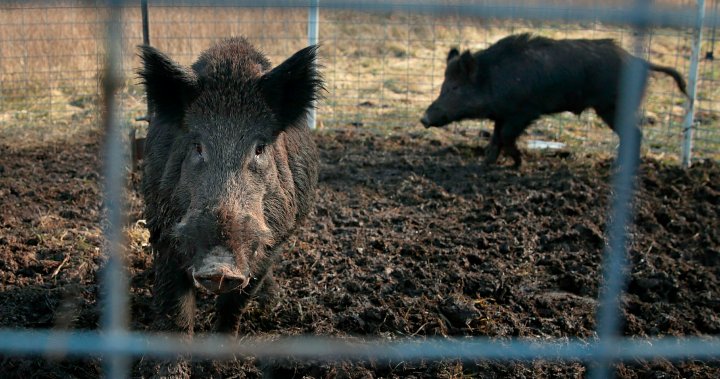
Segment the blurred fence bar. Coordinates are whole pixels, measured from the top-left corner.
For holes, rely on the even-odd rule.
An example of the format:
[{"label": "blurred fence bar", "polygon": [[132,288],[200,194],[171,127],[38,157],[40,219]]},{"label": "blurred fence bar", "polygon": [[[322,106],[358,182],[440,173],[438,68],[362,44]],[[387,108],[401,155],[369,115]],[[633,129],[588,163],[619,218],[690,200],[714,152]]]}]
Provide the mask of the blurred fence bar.
[{"label": "blurred fence bar", "polygon": [[[104,201],[107,218],[107,226],[105,231],[106,249],[106,264],[103,270],[101,286],[104,297],[101,319],[102,333],[102,345],[109,346],[115,345],[119,337],[126,332],[129,309],[128,296],[129,289],[125,269],[123,227],[125,218],[124,193],[126,187],[125,172],[126,174],[128,144],[123,138],[127,131],[124,114],[121,110],[118,92],[123,85],[121,3],[111,1],[106,33],[106,56],[103,83],[103,92],[105,120],[104,165]],[[104,356],[104,368],[106,377],[114,379],[128,378],[129,357],[121,353]]]},{"label": "blurred fence bar", "polygon": [[[506,19],[547,20],[574,22],[596,21],[604,23],[630,25],[639,23],[652,27],[696,27],[696,11],[674,7],[666,8],[653,7],[646,12],[640,12],[627,7],[567,4],[562,5],[537,3],[530,6],[519,2],[486,1],[482,2],[464,1],[388,1],[377,0],[359,1],[323,0],[321,5],[323,9],[334,10],[348,10],[368,12],[409,12],[417,14],[428,14],[436,16],[453,16],[460,15],[468,17]],[[225,0],[181,0],[179,1],[154,1],[153,5],[206,6],[226,6],[256,8],[270,7],[275,8],[307,8],[311,0],[265,0],[259,1],[241,0],[237,1]],[[714,16],[705,26],[713,26],[720,21]],[[136,2],[127,0],[127,6],[137,6]]]},{"label": "blurred fence bar", "polygon": [[[318,44],[319,38],[319,24],[320,20],[319,13],[319,0],[310,0],[310,5],[308,9],[308,45],[314,45]],[[315,129],[317,122],[316,117],[317,111],[315,107],[312,107],[308,115],[308,124],[311,129]]]},{"label": "blurred fence bar", "polygon": [[[626,62],[620,80],[619,93],[619,106],[616,111],[615,122],[621,142],[615,162],[617,169],[613,181],[613,199],[607,223],[607,234],[608,242],[603,261],[603,282],[599,296],[600,300],[596,320],[596,327],[600,345],[603,350],[612,350],[620,335],[620,322],[622,313],[620,298],[625,289],[627,273],[630,269],[627,257],[628,234],[627,228],[633,220],[632,201],[634,194],[634,184],[639,163],[641,136],[637,127],[640,121],[638,113],[642,100],[647,81],[648,69],[644,62],[634,59]],[[634,56],[642,56],[648,27],[639,21],[635,26]],[[613,362],[601,358],[591,374],[591,378],[602,379],[614,377],[614,371],[611,367]],[[647,12],[650,7],[651,0],[636,0],[634,10],[640,13]]]},{"label": "blurred fence bar", "polygon": [[230,339],[215,335],[196,335],[190,343],[185,336],[130,332],[115,336],[113,345],[105,343],[107,339],[102,333],[90,331],[51,331],[47,330],[27,331],[0,329],[0,353],[23,355],[60,354],[70,356],[105,356],[115,354],[164,358],[174,357],[178,354],[190,354],[196,358],[228,358],[248,356],[263,358],[293,357],[299,359],[331,360],[338,359],[366,360],[371,359],[383,362],[403,360],[441,359],[545,360],[560,361],[572,360],[591,362],[600,359],[616,361],[632,361],[638,359],[664,358],[669,360],[690,359],[708,359],[720,357],[720,338],[715,337],[661,338],[651,339],[645,338],[617,339],[609,349],[596,341],[589,342],[576,339],[549,339],[541,341],[526,339],[495,340],[482,337],[468,337],[460,339],[438,338],[424,338],[389,340],[369,337],[360,342],[344,338],[313,336],[281,337],[273,341],[248,337]]}]

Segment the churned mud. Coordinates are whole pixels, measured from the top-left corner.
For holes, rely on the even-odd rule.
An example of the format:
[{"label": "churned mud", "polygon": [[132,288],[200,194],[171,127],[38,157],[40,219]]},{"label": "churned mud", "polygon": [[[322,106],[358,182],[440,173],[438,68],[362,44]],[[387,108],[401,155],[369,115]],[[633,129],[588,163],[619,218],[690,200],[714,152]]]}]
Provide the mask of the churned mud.
[{"label": "churned mud", "polygon": [[[240,333],[256,337],[305,334],[361,337],[486,336],[500,340],[511,337],[550,338],[565,337],[594,338],[596,308],[613,162],[596,156],[526,154],[523,169],[485,168],[480,164],[486,140],[444,132],[430,134],[399,132],[383,135],[355,128],[319,132],[317,139],[322,159],[316,211],[288,245],[275,271],[281,289],[272,304],[252,303],[242,318]],[[22,148],[1,142],[0,152],[0,327],[96,329],[99,321],[98,284],[102,242],[99,136],[89,135],[67,143]],[[631,274],[624,303],[624,335],[640,337],[710,335],[720,334],[720,166],[712,161],[699,162],[689,170],[647,158],[641,164],[630,247]],[[230,362],[193,361],[193,377],[471,377],[583,377],[587,367],[580,362],[505,362],[483,361],[333,362],[239,358]],[[142,226],[141,199],[131,190],[128,225],[132,329],[146,330],[151,321],[152,258]],[[0,355],[2,377],[42,378],[97,377],[102,367],[97,358],[76,359],[59,356],[34,358]],[[718,361],[658,361],[635,360],[617,365],[619,378],[720,377]],[[199,333],[208,330],[214,317],[205,305],[196,320]]]}]

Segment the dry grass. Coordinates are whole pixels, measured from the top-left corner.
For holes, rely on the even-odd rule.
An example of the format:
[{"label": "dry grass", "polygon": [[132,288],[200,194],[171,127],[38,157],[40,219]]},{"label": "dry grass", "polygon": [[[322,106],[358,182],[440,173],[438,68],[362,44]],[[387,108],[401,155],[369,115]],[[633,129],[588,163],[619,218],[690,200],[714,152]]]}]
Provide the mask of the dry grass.
[{"label": "dry grass", "polygon": [[[322,44],[321,57],[328,88],[327,98],[319,106],[318,118],[322,127],[353,125],[374,128],[391,133],[419,127],[417,121],[421,112],[437,94],[443,75],[445,55],[450,46],[479,50],[511,33],[529,31],[556,38],[576,37],[615,38],[628,48],[632,38],[628,29],[596,24],[579,24],[508,22],[450,17],[438,18],[408,14],[366,14],[357,12],[321,10],[320,40]],[[90,118],[97,124],[97,99],[99,74],[102,63],[105,10],[72,3],[60,5],[7,6],[0,14],[2,29],[0,48],[0,136],[28,144],[72,136]],[[276,63],[306,44],[307,15],[305,9],[251,9],[196,7],[151,7],[151,42],[183,64],[190,64],[199,53],[220,38],[235,35],[246,35]],[[646,102],[647,115],[655,125],[645,125],[646,148],[674,156],[679,152],[684,101],[669,78],[661,76],[651,81]],[[544,118],[529,132],[539,138],[560,139],[580,149],[605,150],[615,144],[614,136],[590,111],[579,118],[566,115]],[[720,97],[715,63],[706,61],[701,68],[699,121],[709,132],[699,131],[698,138],[711,138],[715,141],[697,141],[696,146],[703,155],[715,156],[719,142],[717,101]],[[128,80],[123,99],[130,118],[141,115],[144,109],[143,94],[132,71],[140,65],[133,48],[142,41],[139,8],[125,9],[125,66]],[[673,66],[686,75],[691,46],[691,31],[654,30],[648,48],[648,56],[654,62]],[[488,127],[482,123],[464,122],[450,129]],[[443,133],[439,131],[419,131],[423,133]]]}]

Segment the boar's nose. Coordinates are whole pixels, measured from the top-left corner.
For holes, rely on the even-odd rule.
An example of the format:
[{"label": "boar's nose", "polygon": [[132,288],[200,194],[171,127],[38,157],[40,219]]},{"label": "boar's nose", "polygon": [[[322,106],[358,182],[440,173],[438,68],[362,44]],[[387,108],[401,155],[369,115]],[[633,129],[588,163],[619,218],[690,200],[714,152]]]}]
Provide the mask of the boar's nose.
[{"label": "boar's nose", "polygon": [[248,270],[238,266],[231,252],[223,247],[217,246],[205,254],[201,259],[200,263],[190,268],[190,272],[196,287],[218,294],[244,288],[249,284],[250,276],[246,273]]},{"label": "boar's nose", "polygon": [[430,127],[430,122],[427,113],[425,113],[420,120],[420,121],[423,125],[423,126],[427,128]]},{"label": "boar's nose", "polygon": [[230,273],[222,272],[220,273],[216,273],[204,276],[198,275],[193,275],[193,279],[195,283],[195,286],[216,294],[220,294],[232,291],[232,290],[245,288],[249,283],[249,277],[241,275],[233,275]]}]

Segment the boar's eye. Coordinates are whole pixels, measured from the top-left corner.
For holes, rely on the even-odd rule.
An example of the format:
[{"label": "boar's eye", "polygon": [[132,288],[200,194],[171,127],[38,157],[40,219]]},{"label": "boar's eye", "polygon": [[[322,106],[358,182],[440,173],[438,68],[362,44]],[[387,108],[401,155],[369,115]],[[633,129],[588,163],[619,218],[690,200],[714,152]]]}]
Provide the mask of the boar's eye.
[{"label": "boar's eye", "polygon": [[195,151],[198,155],[202,155],[203,151],[202,144],[198,143],[194,143],[193,146]]},{"label": "boar's eye", "polygon": [[255,148],[255,154],[256,156],[261,155],[264,153],[266,145],[264,144],[258,144]]}]

